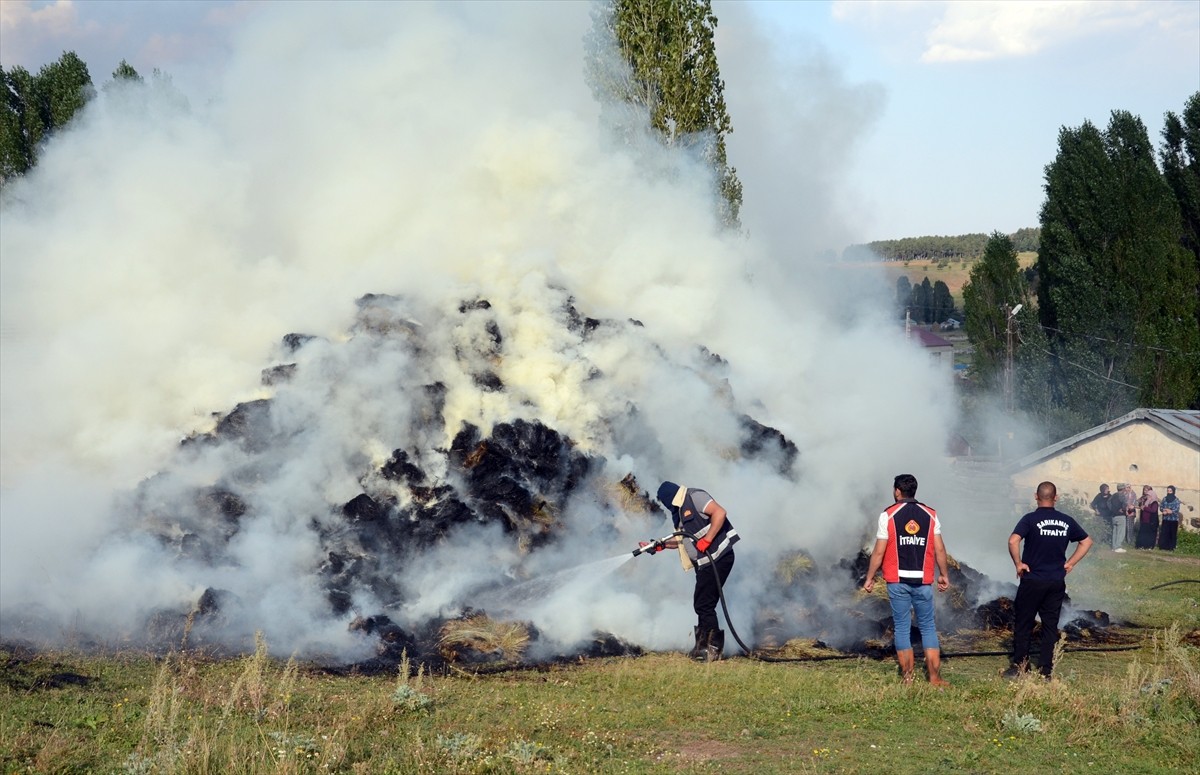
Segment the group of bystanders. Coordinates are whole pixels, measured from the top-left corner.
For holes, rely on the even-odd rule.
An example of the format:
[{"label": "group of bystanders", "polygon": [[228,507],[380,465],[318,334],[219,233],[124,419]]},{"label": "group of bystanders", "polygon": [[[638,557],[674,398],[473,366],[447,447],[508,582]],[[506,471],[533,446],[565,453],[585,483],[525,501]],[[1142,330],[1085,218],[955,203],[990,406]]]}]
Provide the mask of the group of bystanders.
[{"label": "group of bystanders", "polygon": [[1114,552],[1126,553],[1125,545],[1130,544],[1139,549],[1158,549],[1166,551],[1174,551],[1176,547],[1182,504],[1176,493],[1176,487],[1171,485],[1166,488],[1166,495],[1160,500],[1151,485],[1143,485],[1141,498],[1135,495],[1132,484],[1119,482],[1117,493],[1112,493],[1108,483],[1104,483],[1089,505],[1097,517],[1111,522],[1111,547]]}]

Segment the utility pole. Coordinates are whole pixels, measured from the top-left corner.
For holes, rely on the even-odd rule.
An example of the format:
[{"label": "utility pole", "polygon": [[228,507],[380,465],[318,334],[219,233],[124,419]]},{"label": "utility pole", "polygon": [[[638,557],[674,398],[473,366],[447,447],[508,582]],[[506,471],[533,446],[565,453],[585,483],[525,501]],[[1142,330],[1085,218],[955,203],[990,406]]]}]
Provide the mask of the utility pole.
[{"label": "utility pole", "polygon": [[1004,387],[1005,409],[1008,414],[1012,415],[1014,411],[1013,370],[1013,340],[1015,316],[1022,308],[1023,304],[1018,304],[1010,310],[1008,305],[1004,305],[1006,321],[1006,359],[1004,379]]}]

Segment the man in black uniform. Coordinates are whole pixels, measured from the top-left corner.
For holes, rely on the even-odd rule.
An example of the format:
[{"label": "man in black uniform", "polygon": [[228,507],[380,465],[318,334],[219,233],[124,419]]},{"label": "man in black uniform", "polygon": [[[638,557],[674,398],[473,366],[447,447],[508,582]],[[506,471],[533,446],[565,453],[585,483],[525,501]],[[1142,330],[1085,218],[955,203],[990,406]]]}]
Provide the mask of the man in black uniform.
[{"label": "man in black uniform", "polygon": [[676,548],[682,545],[695,567],[694,609],[699,620],[694,632],[696,640],[690,656],[708,661],[720,660],[723,650],[724,632],[720,630],[716,610],[721,588],[726,582],[734,563],[733,544],[741,539],[727,518],[726,510],[702,489],[684,487],[665,480],[659,487],[656,497],[670,512],[675,529],[683,531],[684,540],[674,539],[665,543],[666,548]]},{"label": "man in black uniform", "polygon": [[[1046,481],[1039,484],[1036,491],[1037,509],[1023,516],[1014,529],[1008,541],[1009,551],[1020,580],[1014,605],[1015,609],[1012,664],[1004,674],[1005,678],[1015,678],[1027,671],[1029,648],[1035,617],[1040,616],[1042,624],[1040,670],[1043,677],[1049,679],[1053,669],[1054,648],[1059,638],[1058,622],[1066,592],[1065,577],[1090,550],[1093,541],[1075,519],[1054,508],[1058,498],[1055,483]],[[1066,549],[1071,542],[1078,542],[1070,558],[1066,559]]]}]

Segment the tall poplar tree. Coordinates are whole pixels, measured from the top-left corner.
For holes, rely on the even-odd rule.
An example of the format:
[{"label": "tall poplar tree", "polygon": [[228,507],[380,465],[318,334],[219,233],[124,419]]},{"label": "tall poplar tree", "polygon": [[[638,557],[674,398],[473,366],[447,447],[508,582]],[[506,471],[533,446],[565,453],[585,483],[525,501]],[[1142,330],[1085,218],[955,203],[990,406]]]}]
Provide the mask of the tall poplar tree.
[{"label": "tall poplar tree", "polygon": [[939,280],[933,284],[932,299],[933,316],[931,322],[938,323],[942,323],[953,314],[954,310],[953,297],[946,282]]},{"label": "tall poplar tree", "polygon": [[[742,202],[742,185],[726,156],[725,136],[733,131],[723,96],[724,83],[720,76],[713,37],[717,22],[709,0],[604,0],[594,12],[591,39],[593,50],[588,66],[593,85],[601,94],[601,99],[617,98],[646,109],[651,125],[668,144],[698,145],[700,154],[714,169],[719,197],[719,213],[723,223],[732,228],[740,227],[739,214]],[[606,65],[605,52],[614,46],[627,70],[620,73]]]},{"label": "tall poplar tree", "polygon": [[1052,359],[1050,368],[1051,398],[1079,427],[1062,428],[1065,434],[1111,419],[1137,406],[1179,407],[1188,405],[1195,397],[1200,371],[1190,359],[1196,349],[1195,293],[1177,293],[1178,289],[1195,287],[1195,259],[1182,246],[1177,204],[1159,168],[1143,122],[1126,111],[1115,111],[1104,133],[1088,122],[1077,129],[1061,129],[1057,158],[1046,168],[1046,199],[1041,210],[1042,234],[1038,263],[1040,320],[1047,332]]},{"label": "tall poplar tree", "polygon": [[905,312],[909,309],[912,293],[912,285],[907,275],[901,275],[896,282],[896,302],[898,311],[900,317],[905,317]]},{"label": "tall poplar tree", "polygon": [[[1175,196],[1179,207],[1183,233],[1183,244],[1195,258],[1196,264],[1200,267],[1200,91],[1188,98],[1181,116],[1169,111],[1166,115],[1162,135],[1164,143],[1161,153],[1161,159],[1164,175]],[[1200,395],[1192,407],[1200,410]],[[1195,312],[1200,323],[1200,303]],[[1195,289],[1200,298],[1200,283]]]}]

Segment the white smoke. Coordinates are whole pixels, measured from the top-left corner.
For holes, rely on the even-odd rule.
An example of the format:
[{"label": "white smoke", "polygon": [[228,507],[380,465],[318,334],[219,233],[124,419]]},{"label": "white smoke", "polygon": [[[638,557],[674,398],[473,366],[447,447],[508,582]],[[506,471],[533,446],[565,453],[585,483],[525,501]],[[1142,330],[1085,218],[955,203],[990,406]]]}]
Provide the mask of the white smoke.
[{"label": "white smoke", "polygon": [[[854,553],[866,537],[898,471],[913,471],[934,506],[953,409],[946,378],[896,331],[883,282],[850,288],[823,251],[847,231],[837,171],[851,154],[856,124],[872,116],[872,91],[842,86],[823,69],[762,71],[749,60],[765,45],[737,12],[721,28],[734,133],[729,154],[746,184],[746,235],[723,231],[716,222],[710,172],[682,151],[661,148],[651,137],[613,138],[583,76],[586,4],[264,4],[242,26],[214,95],[181,95],[161,79],[106,90],[48,144],[35,171],[5,188],[0,234],[3,352],[0,598],[7,630],[31,604],[49,619],[117,637],[156,608],[187,609],[207,586],[230,590],[241,600],[234,632],[261,630],[279,651],[356,653],[344,619],[332,616],[312,571],[321,560],[312,525],[360,491],[361,462],[382,463],[412,423],[411,391],[436,379],[446,383],[445,432],[404,441],[416,450],[445,448],[463,420],[482,427],[513,418],[540,419],[607,461],[612,482],[632,471],[651,492],[661,478],[707,489],[726,507],[743,538],[728,595],[734,613],[770,588],[773,559],[799,547],[829,559]],[[172,562],[143,532],[123,494],[162,468],[184,435],[211,428],[213,413],[273,394],[272,423],[305,430],[280,444],[224,561]],[[496,531],[462,536],[405,569],[409,617],[445,611],[478,584],[498,581],[518,561],[527,573],[580,572],[665,530],[619,514],[600,538],[588,528],[613,517],[581,504],[566,519],[571,548],[522,560]],[[528,611],[552,639],[566,644],[600,628],[651,647],[677,646],[690,621],[691,578],[662,558],[635,562],[601,578],[570,601]],[[436,356],[421,362],[401,346],[349,335],[356,299],[367,292],[399,296]],[[483,392],[467,378],[476,330],[445,318],[462,300],[487,299],[503,333],[502,392]],[[738,460],[738,416],[743,410],[781,431],[800,448],[798,482]],[[232,448],[200,451],[170,479],[143,488],[170,508],[188,487],[205,486],[246,464]],[[275,391],[259,386],[259,370],[279,361],[276,343],[290,331],[321,337],[299,351],[296,379]],[[605,330],[583,346],[566,332],[561,309],[570,296],[583,315],[645,324]],[[780,110],[777,92],[748,86],[759,75],[821,92],[823,100]],[[721,373],[695,353],[700,345],[725,358]],[[612,430],[636,406],[637,427]],[[393,601],[356,600],[364,610]]]}]

